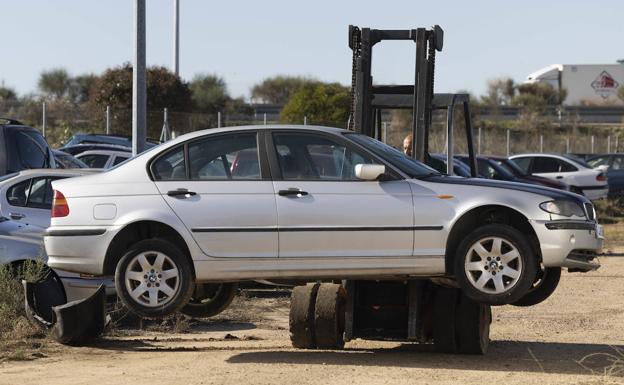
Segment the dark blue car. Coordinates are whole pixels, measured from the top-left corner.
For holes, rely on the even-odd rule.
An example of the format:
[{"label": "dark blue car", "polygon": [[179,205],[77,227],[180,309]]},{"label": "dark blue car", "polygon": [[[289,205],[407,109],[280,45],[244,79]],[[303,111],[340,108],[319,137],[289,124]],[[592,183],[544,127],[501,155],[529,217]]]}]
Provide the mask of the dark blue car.
[{"label": "dark blue car", "polygon": [[624,153],[613,153],[611,154],[604,154],[595,156],[588,159],[587,162],[590,166],[594,168],[602,166],[608,166],[607,175],[607,179],[609,186],[609,197],[624,196]]}]

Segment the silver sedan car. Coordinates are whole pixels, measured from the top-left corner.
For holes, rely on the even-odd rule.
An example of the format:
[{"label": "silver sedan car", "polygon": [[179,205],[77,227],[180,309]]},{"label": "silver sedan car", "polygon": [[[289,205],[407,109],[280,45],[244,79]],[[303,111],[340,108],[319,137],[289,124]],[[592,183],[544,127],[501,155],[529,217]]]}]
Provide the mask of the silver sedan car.
[{"label": "silver sedan car", "polygon": [[[585,272],[599,267],[593,260],[603,245],[602,227],[597,223],[592,203],[584,197],[554,189],[509,182],[446,176],[370,137],[341,129],[305,126],[249,126],[205,130],[188,134],[152,149],[123,164],[101,174],[53,182],[54,196],[51,226],[46,232],[45,245],[52,267],[98,276],[114,274],[118,294],[126,305],[141,316],[156,317],[177,311],[191,299],[196,282],[231,282],[262,279],[388,279],[431,278],[454,282],[471,298],[487,304],[531,304],[537,301],[526,296],[547,296],[557,285],[561,268]],[[554,278],[545,293],[534,285],[545,281],[544,275],[548,270]]]}]

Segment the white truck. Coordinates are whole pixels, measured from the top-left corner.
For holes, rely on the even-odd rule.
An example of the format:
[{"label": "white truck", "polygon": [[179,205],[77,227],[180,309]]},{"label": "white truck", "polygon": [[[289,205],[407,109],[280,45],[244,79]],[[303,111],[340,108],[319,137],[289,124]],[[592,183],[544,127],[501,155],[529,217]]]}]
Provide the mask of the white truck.
[{"label": "white truck", "polygon": [[618,97],[618,89],[624,85],[624,64],[554,64],[531,73],[527,78],[526,83],[544,82],[550,84],[558,90],[566,89],[567,95],[562,104],[569,106],[588,105],[624,105],[624,101]]}]

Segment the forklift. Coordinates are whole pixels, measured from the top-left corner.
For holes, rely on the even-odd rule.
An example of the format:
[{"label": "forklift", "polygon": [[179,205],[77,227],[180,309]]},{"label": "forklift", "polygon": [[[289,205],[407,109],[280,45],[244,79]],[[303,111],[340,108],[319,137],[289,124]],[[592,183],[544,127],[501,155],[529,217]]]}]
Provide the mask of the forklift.
[{"label": "forklift", "polygon": [[[489,344],[489,330],[492,319],[490,306],[478,303],[466,297],[449,278],[411,279],[401,280],[347,280],[340,282],[319,282],[295,287],[292,293],[289,322],[291,341],[294,347],[306,349],[342,349],[345,342],[358,338],[423,344],[440,353],[485,354]],[[462,105],[471,174],[474,178],[477,174],[468,94],[434,94],[435,54],[443,49],[443,30],[437,25],[430,29],[422,28],[407,30],[386,30],[363,28],[350,25],[349,30],[349,46],[353,53],[351,99],[351,110],[348,129],[382,140],[382,110],[387,109],[409,109],[413,110],[412,133],[412,156],[423,163],[430,164],[429,147],[429,134],[432,124],[432,115],[435,110],[446,110],[447,153],[446,172],[451,176],[453,171],[453,115],[456,107]],[[416,45],[415,76],[413,85],[374,85],[371,70],[373,48],[376,44],[388,40],[413,41]]]}]

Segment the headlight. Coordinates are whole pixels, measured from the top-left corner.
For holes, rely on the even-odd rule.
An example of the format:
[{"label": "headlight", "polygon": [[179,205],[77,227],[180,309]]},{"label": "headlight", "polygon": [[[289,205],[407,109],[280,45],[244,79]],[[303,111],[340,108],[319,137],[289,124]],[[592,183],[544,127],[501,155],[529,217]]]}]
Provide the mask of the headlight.
[{"label": "headlight", "polygon": [[549,201],[541,203],[539,206],[541,209],[549,213],[568,217],[575,216],[581,217],[585,217],[585,213],[583,208],[578,204],[571,201],[567,201],[559,200],[557,201]]}]

